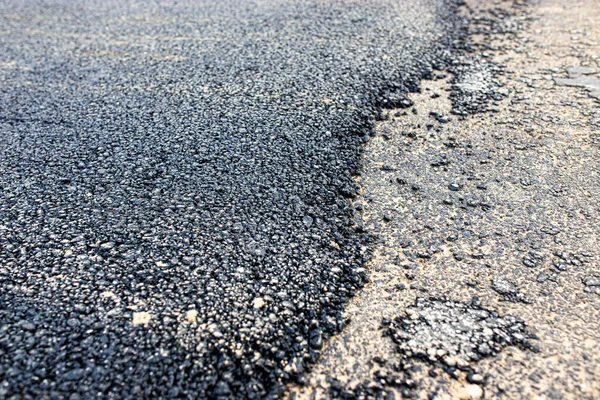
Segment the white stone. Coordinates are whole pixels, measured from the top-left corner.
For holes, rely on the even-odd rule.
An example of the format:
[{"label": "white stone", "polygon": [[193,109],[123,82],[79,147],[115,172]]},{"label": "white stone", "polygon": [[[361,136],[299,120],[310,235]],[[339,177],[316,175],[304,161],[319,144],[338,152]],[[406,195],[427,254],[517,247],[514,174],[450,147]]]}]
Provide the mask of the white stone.
[{"label": "white stone", "polygon": [[197,317],[198,313],[197,310],[188,310],[186,313],[186,320],[191,323],[193,322],[197,322]]},{"label": "white stone", "polygon": [[146,312],[137,312],[133,314],[133,322],[132,320],[133,325],[147,325],[152,317],[150,313]]},{"label": "white stone", "polygon": [[260,308],[264,306],[265,302],[262,298],[259,297],[253,300],[253,307],[256,308]]}]

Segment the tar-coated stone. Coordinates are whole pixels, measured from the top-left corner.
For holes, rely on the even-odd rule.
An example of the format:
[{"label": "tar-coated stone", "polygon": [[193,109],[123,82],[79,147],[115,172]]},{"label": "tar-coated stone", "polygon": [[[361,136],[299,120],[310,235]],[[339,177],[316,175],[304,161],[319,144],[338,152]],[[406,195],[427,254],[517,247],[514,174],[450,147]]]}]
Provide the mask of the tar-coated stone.
[{"label": "tar-coated stone", "polygon": [[470,368],[469,363],[496,354],[506,346],[514,345],[526,348],[531,346],[529,340],[533,337],[528,333],[524,322],[513,316],[504,316],[480,306],[475,302],[469,304],[443,299],[433,299],[418,298],[414,304],[407,309],[407,313],[385,323],[385,332],[394,341],[397,350],[407,363],[412,359],[419,359],[434,363],[439,363],[449,367]]},{"label": "tar-coated stone", "polygon": [[499,294],[506,300],[516,302],[520,302],[527,303],[530,301],[520,292],[515,284],[503,278],[499,278],[492,281],[491,288]]},{"label": "tar-coated stone", "polygon": [[314,361],[326,336],[341,329],[343,304],[364,283],[365,239],[353,225],[353,210],[347,202],[359,193],[351,174],[358,172],[359,144],[368,139],[380,107],[411,107],[405,92],[418,90],[418,81],[445,67],[460,24],[453,0],[367,1],[268,0],[255,3],[229,0],[127,1],[96,0],[36,2],[12,0],[0,2],[0,339],[0,397],[159,398],[262,398],[281,394],[285,382],[301,375],[305,365]]}]

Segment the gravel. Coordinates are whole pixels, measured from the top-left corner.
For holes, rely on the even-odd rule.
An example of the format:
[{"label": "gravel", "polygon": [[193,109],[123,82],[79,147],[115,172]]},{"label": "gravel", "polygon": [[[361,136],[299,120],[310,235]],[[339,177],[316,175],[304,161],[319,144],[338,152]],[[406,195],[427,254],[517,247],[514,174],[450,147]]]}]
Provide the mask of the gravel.
[{"label": "gravel", "polygon": [[[503,316],[493,311],[480,307],[476,301],[470,304],[442,299],[429,299],[419,298],[412,306],[407,308],[407,313],[384,323],[387,333],[395,343],[406,364],[414,359],[443,364],[448,367],[470,368],[469,363],[496,354],[503,348],[510,345],[517,345],[524,348],[532,348],[528,340],[533,337],[526,329],[524,322],[513,316]],[[474,374],[470,378],[471,383],[479,383],[484,380]]]},{"label": "gravel", "polygon": [[315,361],[324,340],[343,326],[342,305],[364,284],[369,238],[356,226],[350,201],[358,192],[351,176],[359,172],[359,145],[368,139],[381,107],[411,107],[405,92],[417,90],[419,80],[446,66],[461,21],[454,13],[454,0],[371,1],[367,2],[275,1],[241,4],[236,1],[77,1],[27,2],[11,0],[0,3],[0,265],[0,397],[51,398],[205,398],[261,398],[281,395],[285,382],[302,379],[306,366]]}]

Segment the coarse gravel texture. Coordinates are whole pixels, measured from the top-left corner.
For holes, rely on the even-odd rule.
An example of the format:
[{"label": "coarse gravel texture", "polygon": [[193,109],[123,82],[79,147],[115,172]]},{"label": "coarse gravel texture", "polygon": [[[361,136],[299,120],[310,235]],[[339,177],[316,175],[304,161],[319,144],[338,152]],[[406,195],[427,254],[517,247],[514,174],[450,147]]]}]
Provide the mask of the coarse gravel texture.
[{"label": "coarse gravel texture", "polygon": [[[423,399],[470,399],[493,398],[516,399],[596,399],[600,397],[600,184],[600,105],[589,85],[571,81],[585,76],[588,83],[600,77],[600,3],[593,0],[540,0],[532,3],[468,0],[470,53],[464,56],[463,70],[488,65],[496,69],[495,74],[475,73],[475,82],[462,84],[463,88],[499,93],[483,113],[469,116],[456,85],[465,82],[465,76],[455,77],[445,71],[436,72],[431,80],[423,80],[420,92],[410,96],[415,106],[407,110],[391,110],[377,126],[376,136],[365,145],[363,167],[357,180],[362,190],[355,203],[366,232],[378,236],[375,253],[368,263],[369,283],[350,301],[344,313],[346,328],[328,342],[304,387],[291,388],[290,399],[396,399],[405,397]],[[487,354],[477,352],[445,362],[442,353],[468,347],[485,329],[464,330],[459,326],[482,308],[497,321],[514,321],[519,336]],[[454,336],[442,332],[456,329]]]},{"label": "coarse gravel texture", "polygon": [[287,380],[305,381],[305,367],[316,360],[322,342],[343,326],[342,306],[365,282],[364,262],[369,254],[369,237],[356,222],[350,199],[358,193],[352,175],[359,170],[359,146],[373,129],[380,107],[410,106],[404,93],[417,90],[419,79],[432,77],[433,69],[445,69],[463,24],[453,0],[285,1],[178,1],[4,0],[0,8],[0,398],[260,398],[280,396]]},{"label": "coarse gravel texture", "polygon": [[460,303],[445,299],[420,299],[406,309],[406,315],[397,316],[394,320],[383,322],[387,333],[396,345],[396,350],[408,362],[417,358],[433,363],[441,363],[448,367],[467,367],[470,362],[478,361],[485,357],[498,354],[504,347],[517,345],[526,349],[532,346],[528,341],[532,336],[527,332],[524,322],[513,316],[501,316],[478,305],[478,299],[470,303]]}]

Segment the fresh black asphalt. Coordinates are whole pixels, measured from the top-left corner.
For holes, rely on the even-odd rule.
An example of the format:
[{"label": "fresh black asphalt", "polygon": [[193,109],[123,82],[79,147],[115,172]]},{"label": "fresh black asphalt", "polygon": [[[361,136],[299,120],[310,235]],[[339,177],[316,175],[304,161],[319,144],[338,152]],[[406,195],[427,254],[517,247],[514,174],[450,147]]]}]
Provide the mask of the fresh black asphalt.
[{"label": "fresh black asphalt", "polygon": [[363,262],[368,254],[368,238],[355,223],[350,199],[358,193],[351,175],[359,173],[360,144],[367,138],[382,106],[409,106],[403,93],[417,89],[418,80],[445,66],[459,25],[454,0],[284,1],[212,1],[4,0],[0,6],[0,398],[260,398],[281,396],[286,381],[301,380],[326,337],[342,328],[342,304],[364,284]]}]

